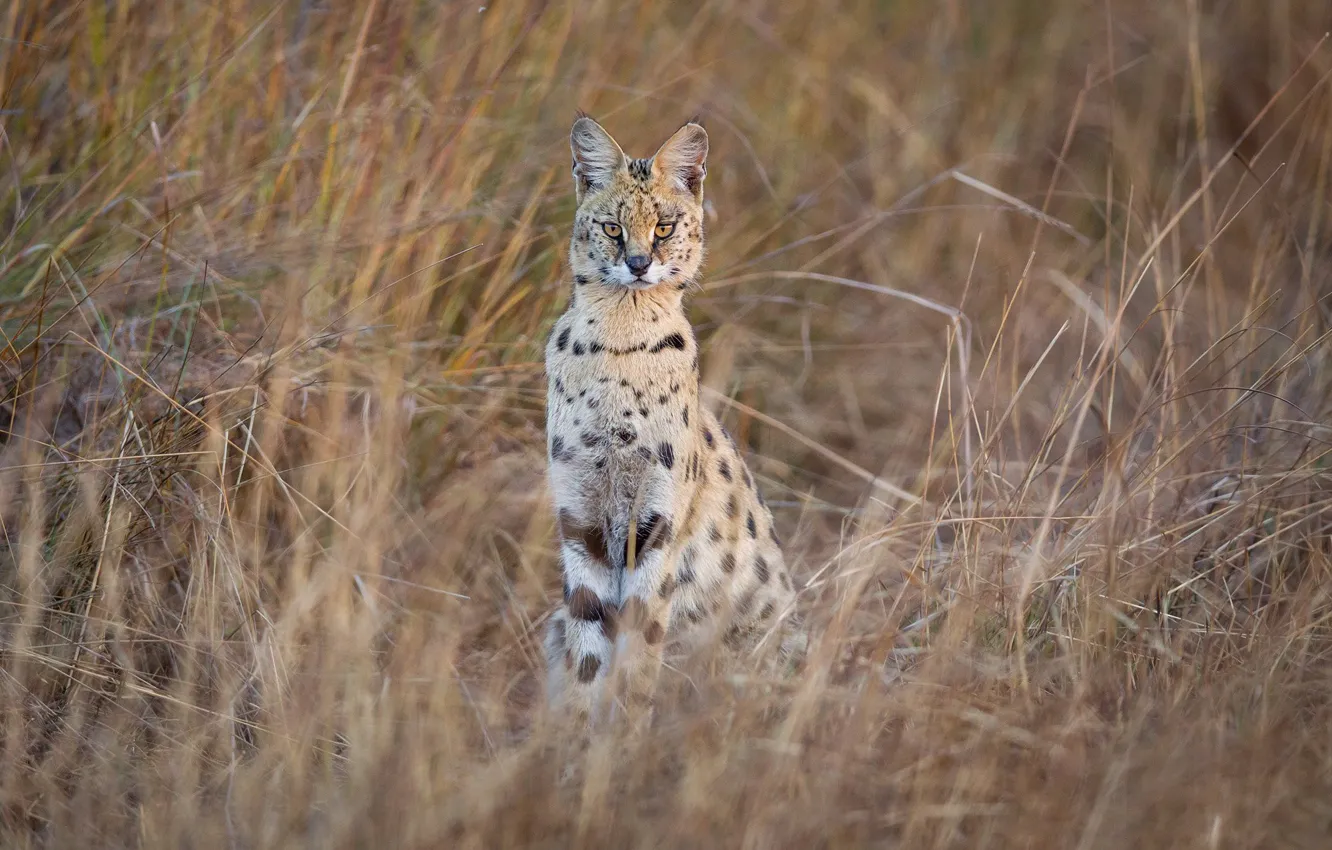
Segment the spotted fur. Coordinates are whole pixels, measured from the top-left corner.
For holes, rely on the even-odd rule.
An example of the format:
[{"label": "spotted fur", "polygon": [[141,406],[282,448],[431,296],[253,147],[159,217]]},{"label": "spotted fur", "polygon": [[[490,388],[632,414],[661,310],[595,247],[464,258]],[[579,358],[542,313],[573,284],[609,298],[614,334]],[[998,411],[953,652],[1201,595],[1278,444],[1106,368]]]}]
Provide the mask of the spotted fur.
[{"label": "spotted fur", "polygon": [[794,592],[771,520],[738,449],[715,417],[699,403],[698,346],[682,305],[684,293],[696,280],[704,256],[702,204],[708,142],[704,128],[692,121],[681,128],[649,159],[630,159],[596,121],[580,116],[570,133],[577,204],[569,255],[573,284],[568,309],[556,322],[547,346],[549,475],[558,517],[564,598],[545,635],[550,699],[592,716],[611,670],[624,673],[628,696],[649,697],[667,637],[698,640],[720,633],[733,640],[774,626],[790,612]]}]

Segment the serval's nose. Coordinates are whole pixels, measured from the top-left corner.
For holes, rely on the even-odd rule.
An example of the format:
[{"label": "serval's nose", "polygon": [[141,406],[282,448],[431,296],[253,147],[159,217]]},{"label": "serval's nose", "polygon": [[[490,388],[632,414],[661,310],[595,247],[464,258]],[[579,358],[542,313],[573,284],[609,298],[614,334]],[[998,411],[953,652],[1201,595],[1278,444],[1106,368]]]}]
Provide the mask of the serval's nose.
[{"label": "serval's nose", "polygon": [[632,273],[636,276],[641,276],[649,268],[651,261],[650,255],[628,255],[625,260],[626,264]]}]

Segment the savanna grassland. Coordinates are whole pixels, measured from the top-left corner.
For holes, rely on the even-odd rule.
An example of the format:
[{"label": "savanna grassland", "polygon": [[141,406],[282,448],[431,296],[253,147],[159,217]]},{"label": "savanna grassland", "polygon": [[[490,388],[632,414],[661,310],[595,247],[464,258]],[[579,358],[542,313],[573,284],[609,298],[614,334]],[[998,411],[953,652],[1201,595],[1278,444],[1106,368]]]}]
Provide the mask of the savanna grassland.
[{"label": "savanna grassland", "polygon": [[[0,847],[565,847],[1240,848],[1332,846],[1332,45],[1332,6],[1319,0],[1066,0],[628,3],[177,0],[11,0],[0,7]],[[570,289],[564,256],[573,202],[567,130],[582,107],[639,156],[696,113],[709,130],[709,264],[691,303],[708,399],[748,453],[788,549],[812,639],[803,666],[783,678],[749,657],[672,658],[650,737],[603,733],[583,752],[541,713],[540,628],[561,590],[544,469],[542,345]]]}]

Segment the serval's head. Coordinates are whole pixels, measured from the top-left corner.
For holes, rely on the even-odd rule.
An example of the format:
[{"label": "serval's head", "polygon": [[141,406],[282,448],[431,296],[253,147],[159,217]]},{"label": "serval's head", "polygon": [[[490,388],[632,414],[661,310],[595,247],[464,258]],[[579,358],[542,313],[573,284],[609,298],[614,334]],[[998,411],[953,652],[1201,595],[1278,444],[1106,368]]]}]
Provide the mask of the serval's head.
[{"label": "serval's head", "polygon": [[637,290],[666,285],[683,290],[693,281],[703,261],[703,191],[709,138],[701,125],[690,121],[678,130],[649,159],[629,159],[610,135],[595,120],[581,115],[574,123],[571,134],[574,178],[578,203],[569,258],[577,282]]}]

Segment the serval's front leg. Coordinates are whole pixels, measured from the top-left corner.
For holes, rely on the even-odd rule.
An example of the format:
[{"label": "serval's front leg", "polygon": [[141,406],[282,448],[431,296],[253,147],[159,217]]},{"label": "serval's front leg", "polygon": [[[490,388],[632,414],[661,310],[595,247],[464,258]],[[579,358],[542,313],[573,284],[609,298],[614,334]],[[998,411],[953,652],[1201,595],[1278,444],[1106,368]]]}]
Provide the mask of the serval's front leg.
[{"label": "serval's front leg", "polygon": [[637,463],[620,478],[622,492],[606,498],[606,515],[572,503],[558,506],[565,601],[551,620],[546,637],[549,694],[555,707],[567,707],[591,721],[599,717],[603,706],[649,704],[661,662],[676,581],[672,547],[682,512],[678,506],[686,490],[675,466],[673,452],[656,452],[649,462]]},{"label": "serval's front leg", "polygon": [[560,506],[558,514],[561,565],[563,576],[563,602],[549,622],[544,642],[547,659],[547,688],[550,704],[558,711],[570,711],[586,721],[595,717],[602,683],[610,664],[616,624],[615,577],[607,549],[606,518],[593,509],[580,506]]},{"label": "serval's front leg", "polygon": [[689,502],[693,488],[669,454],[658,453],[653,467],[648,470],[632,510],[615,534],[616,560],[620,575],[619,616],[613,670],[616,697],[640,720],[647,720],[662,662],[677,584],[678,539],[689,520]]}]

